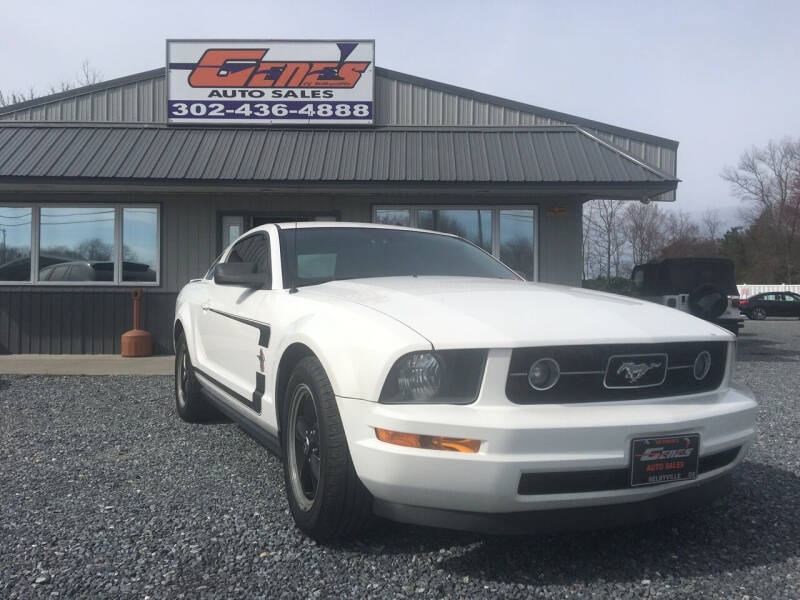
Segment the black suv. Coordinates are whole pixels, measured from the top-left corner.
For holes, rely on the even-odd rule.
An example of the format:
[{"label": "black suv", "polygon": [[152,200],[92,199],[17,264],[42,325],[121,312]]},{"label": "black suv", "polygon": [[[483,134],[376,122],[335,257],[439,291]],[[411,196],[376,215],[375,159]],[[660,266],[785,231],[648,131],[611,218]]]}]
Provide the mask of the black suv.
[{"label": "black suv", "polygon": [[739,293],[736,285],[733,262],[728,259],[718,258],[672,258],[635,266],[632,273],[633,287],[633,295],[645,299],[690,313],[698,317],[715,323],[737,334],[744,320],[739,309]]}]

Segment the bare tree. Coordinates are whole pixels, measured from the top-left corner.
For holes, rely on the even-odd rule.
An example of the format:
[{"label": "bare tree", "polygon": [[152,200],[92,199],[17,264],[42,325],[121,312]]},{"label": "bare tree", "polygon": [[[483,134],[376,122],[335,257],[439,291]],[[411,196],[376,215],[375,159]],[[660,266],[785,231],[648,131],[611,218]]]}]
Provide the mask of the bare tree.
[{"label": "bare tree", "polygon": [[750,220],[752,225],[756,223],[778,242],[776,250],[781,257],[783,280],[788,283],[798,279],[798,249],[800,234],[800,140],[793,140],[787,137],[777,142],[771,141],[763,148],[752,147],[742,155],[736,168],[726,167],[721,176],[731,184],[732,193],[751,206]]},{"label": "bare tree", "polygon": [[588,202],[583,205],[582,219],[583,219],[582,251],[583,265],[583,280],[590,279],[597,275],[598,269],[596,232],[593,226],[596,217],[596,204],[593,202]]},{"label": "bare tree", "polygon": [[654,204],[644,204],[636,202],[631,202],[625,208],[623,217],[624,221],[623,229],[630,247],[633,263],[637,265],[645,263],[657,257],[660,250],[664,244],[663,215],[658,205]]},{"label": "bare tree", "polygon": [[81,68],[77,78],[77,84],[80,86],[92,85],[102,81],[102,74],[96,69],[91,66],[88,59],[84,59],[81,65]]},{"label": "bare tree", "polygon": [[723,223],[719,211],[715,208],[709,208],[702,213],[701,220],[702,232],[707,239],[714,241],[719,239],[722,233]]},{"label": "bare tree", "polygon": [[606,279],[610,281],[612,275],[616,277],[620,276],[626,240],[623,229],[623,210],[625,205],[625,201],[605,200],[593,201],[594,207],[588,211],[589,218],[585,220],[585,229],[591,237],[589,243],[594,245]]},{"label": "bare tree", "polygon": [[[81,86],[91,85],[102,81],[102,73],[91,66],[88,60],[84,60],[81,65],[79,73],[74,80],[63,80],[56,84],[50,84],[47,88],[46,94],[53,94],[68,91],[76,87]],[[0,91],[0,107],[6,106],[32,100],[42,95],[32,86],[25,92],[5,92]]]}]

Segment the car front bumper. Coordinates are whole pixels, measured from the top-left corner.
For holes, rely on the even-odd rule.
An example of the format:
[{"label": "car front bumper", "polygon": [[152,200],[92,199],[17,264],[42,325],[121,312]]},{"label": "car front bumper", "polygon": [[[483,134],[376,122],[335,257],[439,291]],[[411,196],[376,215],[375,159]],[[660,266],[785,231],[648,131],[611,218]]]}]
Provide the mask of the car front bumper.
[{"label": "car front bumper", "polygon": [[[439,405],[385,405],[368,401],[336,397],[356,472],[376,500],[376,512],[403,521],[430,523],[432,517],[443,527],[453,527],[438,510],[461,516],[453,522],[464,521],[466,516],[511,513],[525,521],[524,513],[597,507],[652,501],[652,510],[667,512],[655,499],[681,492],[693,498],[708,498],[723,489],[724,476],[740,462],[753,438],[756,404],[750,391],[733,387],[710,393],[652,400],[551,405],[515,405],[504,399],[479,398],[476,403],[465,406]],[[690,434],[700,434],[700,472],[698,479],[632,488],[618,477],[605,478],[604,472],[624,477],[630,464],[631,441],[636,438]],[[480,452],[473,454],[403,447],[378,441],[374,428],[424,435],[478,439],[482,441]],[[521,486],[522,479],[533,474],[550,474],[557,485],[538,494],[536,484]],[[572,483],[588,475],[599,481],[580,491]],[[424,512],[429,516],[414,519]]]}]

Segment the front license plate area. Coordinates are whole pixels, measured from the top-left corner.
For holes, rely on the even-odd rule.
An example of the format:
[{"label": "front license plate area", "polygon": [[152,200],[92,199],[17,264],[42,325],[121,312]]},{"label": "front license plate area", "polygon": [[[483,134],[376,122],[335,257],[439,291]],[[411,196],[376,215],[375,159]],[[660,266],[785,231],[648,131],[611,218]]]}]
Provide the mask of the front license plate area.
[{"label": "front license plate area", "polygon": [[681,435],[647,438],[640,438],[632,440],[631,466],[631,487],[660,484],[678,481],[696,479],[698,470],[699,434],[681,434]]}]

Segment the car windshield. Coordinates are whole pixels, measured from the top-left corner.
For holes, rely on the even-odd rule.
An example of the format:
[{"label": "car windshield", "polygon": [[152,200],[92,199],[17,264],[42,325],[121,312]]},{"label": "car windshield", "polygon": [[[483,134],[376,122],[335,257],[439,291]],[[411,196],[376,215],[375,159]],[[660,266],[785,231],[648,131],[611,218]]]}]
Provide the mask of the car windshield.
[{"label": "car windshield", "polygon": [[393,229],[346,227],[280,229],[282,263],[286,287],[312,285],[334,280],[397,276],[459,276],[487,278],[520,279],[515,273],[475,246],[459,238],[431,233]]}]

